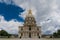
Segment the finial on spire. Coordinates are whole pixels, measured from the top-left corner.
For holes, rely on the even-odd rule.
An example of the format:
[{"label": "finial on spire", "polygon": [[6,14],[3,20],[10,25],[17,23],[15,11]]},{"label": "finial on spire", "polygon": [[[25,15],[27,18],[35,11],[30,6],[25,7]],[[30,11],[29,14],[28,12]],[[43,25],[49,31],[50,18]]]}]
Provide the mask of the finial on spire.
[{"label": "finial on spire", "polygon": [[32,14],[32,10],[30,8],[28,11],[29,14]]}]

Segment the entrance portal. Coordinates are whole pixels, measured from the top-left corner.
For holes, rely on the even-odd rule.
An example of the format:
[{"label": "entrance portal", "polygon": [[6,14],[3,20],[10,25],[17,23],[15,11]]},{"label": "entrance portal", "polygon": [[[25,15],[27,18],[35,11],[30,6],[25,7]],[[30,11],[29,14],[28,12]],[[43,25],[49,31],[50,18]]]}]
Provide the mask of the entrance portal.
[{"label": "entrance portal", "polygon": [[29,33],[29,38],[31,38],[31,33]]}]

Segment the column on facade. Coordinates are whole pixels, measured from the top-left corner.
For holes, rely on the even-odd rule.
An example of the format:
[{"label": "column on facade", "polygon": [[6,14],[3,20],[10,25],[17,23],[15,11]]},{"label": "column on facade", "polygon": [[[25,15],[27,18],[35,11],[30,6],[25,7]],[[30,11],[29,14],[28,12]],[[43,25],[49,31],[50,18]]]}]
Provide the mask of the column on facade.
[{"label": "column on facade", "polygon": [[23,32],[22,38],[24,38],[24,34]]},{"label": "column on facade", "polygon": [[25,33],[25,38],[28,38],[28,32]]},{"label": "column on facade", "polygon": [[41,33],[39,33],[40,39],[41,37]]},{"label": "column on facade", "polygon": [[35,38],[38,38],[37,33],[36,31],[35,34]]},{"label": "column on facade", "polygon": [[31,38],[35,37],[34,36],[33,32],[31,32]]},{"label": "column on facade", "polygon": [[31,37],[33,38],[37,38],[37,33],[33,32],[32,31]]},{"label": "column on facade", "polygon": [[20,38],[21,37],[21,33],[19,33],[18,37]]},{"label": "column on facade", "polygon": [[39,32],[40,30],[39,35],[41,39],[41,28],[40,26],[39,30]]},{"label": "column on facade", "polygon": [[21,35],[21,27],[19,25],[19,34],[18,36],[20,39]]}]

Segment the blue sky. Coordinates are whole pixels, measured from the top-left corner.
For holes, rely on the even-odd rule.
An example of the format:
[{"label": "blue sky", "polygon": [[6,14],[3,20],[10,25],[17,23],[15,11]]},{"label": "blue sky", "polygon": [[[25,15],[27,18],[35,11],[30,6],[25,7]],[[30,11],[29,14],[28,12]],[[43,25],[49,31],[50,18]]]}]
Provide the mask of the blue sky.
[{"label": "blue sky", "polygon": [[16,19],[18,21],[23,21],[25,20],[21,17],[18,16],[21,15],[22,12],[24,11],[23,8],[19,7],[16,5],[8,4],[4,3],[0,3],[0,15],[4,16],[5,20],[9,21],[13,19]]},{"label": "blue sky", "polygon": [[[0,24],[2,24],[0,25],[1,27],[0,28],[1,30],[6,30],[8,33],[13,33],[13,34],[16,34],[15,31],[17,31],[17,29],[14,30],[14,28],[13,27],[16,25],[17,22],[17,25],[21,25],[18,22],[23,22],[24,21],[23,17],[20,16],[18,16],[21,15],[24,12],[24,9],[18,6],[19,6],[14,4],[14,2],[11,0],[8,1],[8,3],[2,0],[2,1],[0,1]],[[8,23],[9,22],[13,20],[13,24],[14,24],[14,26],[12,24],[11,25]],[[7,22],[7,23],[4,24],[4,21]],[[1,22],[2,19],[5,20]],[[13,30],[9,28],[13,28]],[[17,27],[18,28],[18,26],[16,26],[15,28]],[[10,25],[10,27],[8,25]],[[1,18],[3,18],[1,19]],[[7,25],[7,24],[9,24]],[[11,31],[13,31],[11,32]],[[11,3],[10,3],[11,2]],[[12,3],[13,2],[13,3]],[[2,17],[1,16],[2,16]],[[3,24],[2,23],[3,23]],[[14,24],[15,23],[15,24]],[[5,25],[6,24],[6,25]],[[2,26],[1,25],[2,25]],[[13,33],[14,32],[14,33]],[[18,33],[18,32],[17,33]]]},{"label": "blue sky", "polygon": [[[0,29],[3,29],[10,33],[17,34],[19,29],[18,30],[18,26],[22,26],[23,24],[24,19],[27,14],[28,10],[31,9],[32,10],[32,14],[33,14],[36,20],[38,26],[41,26],[41,30],[43,34],[53,34],[51,33],[58,31],[56,30],[60,29],[60,0],[0,0]],[[36,4],[36,2],[37,2],[37,3]]]}]

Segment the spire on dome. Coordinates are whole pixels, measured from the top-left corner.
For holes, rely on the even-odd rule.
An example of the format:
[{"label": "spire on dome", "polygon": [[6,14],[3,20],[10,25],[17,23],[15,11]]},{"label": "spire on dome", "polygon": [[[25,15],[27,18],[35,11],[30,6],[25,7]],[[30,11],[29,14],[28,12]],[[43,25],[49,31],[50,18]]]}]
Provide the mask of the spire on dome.
[{"label": "spire on dome", "polygon": [[28,13],[26,16],[27,17],[33,17],[32,12],[31,8],[30,10],[29,8]]},{"label": "spire on dome", "polygon": [[32,9],[28,10],[28,14],[32,14],[32,10],[30,10]]}]

